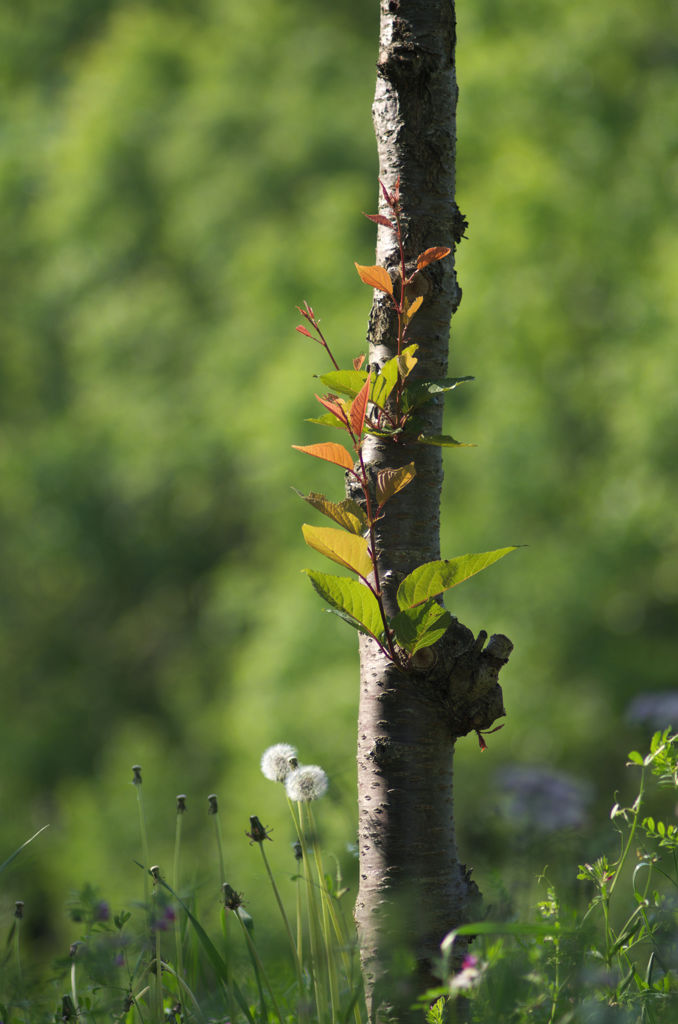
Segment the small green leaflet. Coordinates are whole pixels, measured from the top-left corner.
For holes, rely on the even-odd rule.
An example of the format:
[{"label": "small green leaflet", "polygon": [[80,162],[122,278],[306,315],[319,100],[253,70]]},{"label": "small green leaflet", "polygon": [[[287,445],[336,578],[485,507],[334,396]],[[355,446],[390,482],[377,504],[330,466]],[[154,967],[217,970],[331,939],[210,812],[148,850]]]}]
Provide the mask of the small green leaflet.
[{"label": "small green leaflet", "polygon": [[421,649],[432,645],[443,636],[452,620],[452,616],[432,598],[423,604],[402,611],[389,622],[394,632],[397,643],[411,654]]},{"label": "small green leaflet", "polygon": [[463,555],[449,560],[443,560],[426,563],[413,570],[400,584],[397,594],[398,604],[402,611],[415,607],[457,585],[498,561],[510,552],[516,550],[516,545],[489,552]]},{"label": "small green leaflet", "polygon": [[348,622],[372,637],[378,637],[383,630],[383,623],[376,598],[368,588],[356,580],[307,569],[303,570],[308,576],[317,593]]},{"label": "small green leaflet", "polygon": [[475,379],[472,375],[458,378],[443,378],[427,382],[423,382],[421,386],[426,389],[428,394],[438,394],[454,390],[460,383],[471,381]]},{"label": "small green leaflet", "polygon": [[475,447],[475,444],[471,443],[457,441],[449,435],[426,435],[420,434],[417,439],[418,443],[443,447]]},{"label": "small green leaflet", "polygon": [[296,494],[312,506],[349,532],[361,536],[367,527],[365,515],[359,505],[351,499],[345,499],[340,502],[333,502],[322,494],[314,492],[305,495],[293,488]]}]

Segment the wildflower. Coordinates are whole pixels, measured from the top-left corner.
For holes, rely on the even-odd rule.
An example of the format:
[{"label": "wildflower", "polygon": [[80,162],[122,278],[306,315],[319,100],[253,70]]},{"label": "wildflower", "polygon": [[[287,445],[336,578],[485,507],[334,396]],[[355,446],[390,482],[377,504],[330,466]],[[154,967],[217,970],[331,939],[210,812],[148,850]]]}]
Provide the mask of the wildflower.
[{"label": "wildflower", "polygon": [[668,691],[647,693],[634,698],[627,709],[626,716],[628,720],[634,723],[642,723],[658,729],[664,728],[668,724],[678,723],[678,691]]},{"label": "wildflower", "polygon": [[248,838],[250,838],[250,846],[253,843],[263,843],[266,839],[270,840],[269,829],[268,829],[262,825],[257,816],[250,816],[250,827],[251,831],[245,833]]},{"label": "wildflower", "polygon": [[478,984],[485,968],[480,962],[476,956],[467,953],[462,962],[462,970],[451,978],[449,987],[451,994],[466,992],[476,987]]},{"label": "wildflower", "polygon": [[236,912],[243,904],[242,894],[238,893],[227,883],[223,883],[222,888],[225,908]]},{"label": "wildflower", "polygon": [[101,922],[105,922],[109,920],[110,916],[110,908],[108,902],[105,900],[100,900],[96,905],[94,909],[94,920]]},{"label": "wildflower", "polygon": [[305,802],[317,799],[324,795],[328,787],[328,778],[323,769],[317,765],[299,767],[290,772],[285,781],[286,790],[289,799],[298,802]]},{"label": "wildflower", "polygon": [[265,777],[272,781],[279,782],[284,782],[287,777],[298,765],[296,748],[286,743],[279,743],[268,748],[261,757],[261,770]]},{"label": "wildflower", "polygon": [[154,930],[163,932],[168,930],[176,919],[176,915],[172,906],[168,905],[163,910],[161,916],[154,919],[152,923],[152,926]]},{"label": "wildflower", "polygon": [[503,770],[500,786],[507,798],[502,812],[511,822],[520,821],[544,833],[554,832],[561,829],[582,827],[586,823],[587,809],[591,796],[588,785],[567,774],[529,765],[516,765]]}]

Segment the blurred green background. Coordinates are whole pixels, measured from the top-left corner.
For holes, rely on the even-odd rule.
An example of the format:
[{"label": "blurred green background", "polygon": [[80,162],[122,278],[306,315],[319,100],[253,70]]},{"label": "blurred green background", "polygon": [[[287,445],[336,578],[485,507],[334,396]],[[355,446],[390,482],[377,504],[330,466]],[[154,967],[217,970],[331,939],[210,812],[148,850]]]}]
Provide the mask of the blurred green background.
[{"label": "blurred green background", "polygon": [[[375,231],[360,213],[376,209],[377,167],[371,120],[378,18],[377,0],[254,1],[11,0],[0,7],[0,332],[0,668],[2,684],[0,861],[39,826],[52,826],[1,880],[4,908],[23,898],[34,939],[55,950],[73,938],[62,909],[72,890],[92,881],[116,907],[141,896],[137,812],[130,765],[142,764],[153,860],[170,869],[176,793],[188,794],[186,882],[200,886],[205,907],[217,906],[219,882],[205,797],[219,794],[228,872],[254,917],[267,905],[257,856],[243,835],[253,812],[274,829],[273,862],[292,873],[283,795],[259,774],[259,755],[268,744],[285,739],[331,774],[331,790],[317,814],[350,882],[353,866],[357,660],[354,635],[324,610],[299,569],[313,562],[298,529],[308,514],[290,486],[341,495],[340,475],[290,449],[319,437],[303,418],[314,414],[312,375],[325,369],[321,351],[295,333],[297,302],[310,300],[343,362],[362,351],[371,295],[355,276],[353,261],[372,262]],[[462,851],[483,887],[496,868],[530,851],[535,864],[565,848],[582,860],[622,778],[625,754],[651,731],[625,714],[634,696],[676,689],[678,574],[676,344],[678,289],[677,174],[678,8],[663,1],[476,0],[459,4],[458,201],[471,226],[457,256],[464,299],[452,327],[451,372],[477,378],[450,401],[447,428],[479,446],[446,454],[442,552],[446,556],[514,544],[530,545],[448,597],[447,606],[473,629],[507,632],[517,648],[502,678],[509,718],[481,757],[473,737],[458,746],[457,793]],[[497,823],[498,777],[516,762],[573,776],[593,786],[588,830],[514,835]]]}]

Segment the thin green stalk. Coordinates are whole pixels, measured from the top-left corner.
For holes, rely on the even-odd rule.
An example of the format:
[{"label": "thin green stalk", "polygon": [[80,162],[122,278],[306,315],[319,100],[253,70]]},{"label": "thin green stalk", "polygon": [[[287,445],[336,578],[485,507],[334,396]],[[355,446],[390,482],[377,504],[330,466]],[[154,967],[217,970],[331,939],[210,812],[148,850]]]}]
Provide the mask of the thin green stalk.
[{"label": "thin green stalk", "polygon": [[308,828],[308,832],[316,869],[317,882],[320,893],[323,941],[332,1010],[332,1020],[337,1018],[339,1006],[338,983],[335,960],[333,953],[332,931],[330,925],[330,912],[328,908],[330,897],[326,886],[324,872],[317,836],[317,832],[310,802],[301,805],[300,818],[303,821],[305,811]]},{"label": "thin green stalk", "polygon": [[[280,1020],[280,1024],[284,1024],[284,1019],[276,999],[274,990],[271,984],[248,928],[238,910],[235,911],[243,932],[253,964],[263,1006],[265,1007],[265,1002],[262,991],[260,978],[262,977],[270,994],[272,1003],[276,1014]],[[263,1020],[267,1019],[266,1013]]]},{"label": "thin green stalk", "polygon": [[17,975],[17,979],[20,990],[23,990],[23,978],[20,935],[21,933],[21,924],[23,917],[24,901],[16,901],[15,905],[13,939],[15,962]]},{"label": "thin green stalk", "polygon": [[150,870],[154,885],[153,897],[156,908],[151,914],[151,934],[153,946],[153,957],[154,973],[152,989],[152,999],[153,1011],[157,1024],[163,1024],[164,1020],[163,997],[162,968],[160,941],[160,930],[158,926],[160,915],[157,909],[159,894],[158,884],[160,880],[160,872],[158,866],[152,866]]},{"label": "thin green stalk", "polygon": [[[214,825],[214,829],[218,855],[220,874],[220,884],[222,888],[226,884],[225,871],[225,865],[218,807],[218,798],[216,794],[210,794],[208,797],[208,814],[213,817]],[[226,958],[226,962],[228,965],[229,953],[229,930],[226,918],[225,916],[222,921],[222,930],[224,938]],[[230,977],[228,982],[230,987]]]},{"label": "thin green stalk", "polygon": [[[175,892],[179,892],[179,876],[183,815],[186,809],[186,796],[181,794],[176,797],[177,805],[173,870],[173,888]],[[182,979],[184,974],[183,959],[183,946],[182,927],[183,919],[178,912],[175,924],[176,956],[176,967],[177,975]]]},{"label": "thin green stalk", "polygon": [[608,899],[611,898],[631,847],[637,829],[642,801],[644,795],[646,766],[641,767],[641,775],[638,795],[632,807],[633,817],[627,840],[623,848],[622,853],[615,869],[615,873],[609,890]]},{"label": "thin green stalk", "polygon": [[150,867],[150,862],[143,794],[143,789],[141,771],[141,765],[136,765],[132,767],[133,775],[133,783],[135,787],[138,807],[142,852],[144,884],[144,901],[150,926],[150,911],[149,878],[148,872]]},{"label": "thin green stalk", "polygon": [[307,900],[307,915],[309,932],[310,950],[311,954],[309,968],[314,991],[319,1022],[325,1022],[328,1018],[328,1005],[323,981],[324,969],[325,965],[319,935],[319,919],[313,883],[311,876],[307,844],[304,835],[301,822],[301,811],[297,817],[293,802],[288,798],[288,804],[295,826],[302,851],[302,861]]},{"label": "thin green stalk", "polygon": [[287,915],[265,851],[264,842],[258,842],[265,868],[269,878],[285,927],[289,942],[295,969],[299,986],[301,991],[302,985],[302,972],[295,942]]}]

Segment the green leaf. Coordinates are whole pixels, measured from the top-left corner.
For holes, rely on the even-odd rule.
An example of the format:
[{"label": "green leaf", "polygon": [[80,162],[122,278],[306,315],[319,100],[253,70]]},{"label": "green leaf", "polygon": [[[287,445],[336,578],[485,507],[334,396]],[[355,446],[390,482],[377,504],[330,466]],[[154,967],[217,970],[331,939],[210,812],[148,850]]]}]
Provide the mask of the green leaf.
[{"label": "green leaf", "polygon": [[429,394],[438,394],[454,390],[459,384],[474,380],[474,376],[463,376],[465,377],[450,378],[448,377],[426,382],[423,385]]},{"label": "green leaf", "polygon": [[416,440],[422,444],[433,445],[443,447],[465,447],[469,446],[474,447],[477,445],[471,443],[457,441],[449,435],[426,435],[420,434]]},{"label": "green leaf", "polygon": [[375,379],[372,391],[371,399],[373,403],[383,409],[398,380],[398,364],[397,357],[393,357],[384,364]]},{"label": "green leaf", "polygon": [[358,629],[373,637],[377,637],[383,630],[383,624],[377,601],[373,593],[363,584],[348,577],[341,577],[308,569],[304,570],[317,593],[337,612]]},{"label": "green leaf", "polygon": [[333,392],[347,395],[353,398],[358,394],[363,386],[368,375],[365,371],[345,370],[327,372],[320,377],[321,382]]},{"label": "green leaf", "polygon": [[367,521],[364,513],[358,504],[351,499],[345,499],[339,503],[333,502],[323,495],[313,492],[305,495],[293,488],[298,496],[349,532],[361,536],[367,528]]},{"label": "green leaf", "polygon": [[341,429],[345,432],[346,428],[332,413],[327,413],[319,417],[307,418],[304,421],[320,425],[326,425]]},{"label": "green leaf", "polygon": [[306,543],[311,547],[331,560],[363,577],[367,577],[373,568],[372,562],[368,553],[367,542],[364,537],[331,528],[311,526],[303,523],[302,530]]},{"label": "green leaf", "polygon": [[0,872],[2,872],[21,852],[24,849],[38,837],[45,830],[51,826],[46,825],[41,828],[32,836],[18,847],[0,866]]},{"label": "green leaf", "polygon": [[413,344],[404,349],[400,356],[394,356],[384,364],[376,377],[372,390],[371,401],[383,409],[400,376],[406,377],[417,361],[415,355],[419,345]]},{"label": "green leaf", "polygon": [[421,649],[432,645],[443,636],[452,620],[452,616],[433,599],[421,605],[405,609],[392,619],[390,623],[395,635],[398,644],[412,654]]},{"label": "green leaf", "polygon": [[398,605],[403,610],[417,606],[455,586],[493,564],[516,549],[516,545],[489,552],[463,555],[449,560],[443,560],[426,563],[413,570],[400,584],[397,594]]},{"label": "green leaf", "polygon": [[411,407],[415,408],[427,403],[433,395],[443,394],[455,390],[458,385],[462,383],[474,380],[475,378],[471,376],[454,378],[448,377],[427,381],[417,381],[409,384],[406,391]]}]

